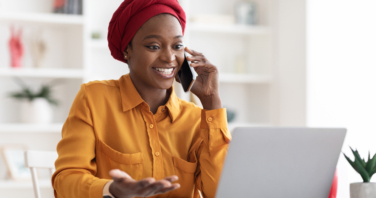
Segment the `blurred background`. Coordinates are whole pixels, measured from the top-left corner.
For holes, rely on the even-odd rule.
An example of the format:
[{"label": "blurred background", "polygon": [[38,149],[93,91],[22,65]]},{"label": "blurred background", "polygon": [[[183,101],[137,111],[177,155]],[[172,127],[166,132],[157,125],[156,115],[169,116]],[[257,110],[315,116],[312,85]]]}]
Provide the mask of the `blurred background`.
[{"label": "blurred background", "polygon": [[[203,53],[220,70],[220,92],[223,105],[227,108],[230,130],[237,126],[292,126],[315,127],[344,127],[349,130],[342,151],[351,156],[349,146],[359,149],[361,155],[376,153],[376,80],[374,76],[376,72],[376,1],[372,0],[242,0],[179,0],[187,15],[187,23],[184,41],[186,46]],[[74,98],[81,84],[94,80],[117,79],[128,72],[128,66],[112,58],[107,45],[107,30],[110,19],[123,0],[0,0],[0,146],[3,154],[0,158],[0,197],[33,197],[31,182],[23,167],[22,155],[6,155],[24,149],[47,150],[54,151],[61,136],[60,132]],[[340,155],[338,166],[338,198],[349,198],[349,183],[363,181]],[[42,193],[43,197],[53,197],[48,174],[40,171]],[[179,84],[174,84],[178,97],[200,104],[196,97],[183,92]]]}]

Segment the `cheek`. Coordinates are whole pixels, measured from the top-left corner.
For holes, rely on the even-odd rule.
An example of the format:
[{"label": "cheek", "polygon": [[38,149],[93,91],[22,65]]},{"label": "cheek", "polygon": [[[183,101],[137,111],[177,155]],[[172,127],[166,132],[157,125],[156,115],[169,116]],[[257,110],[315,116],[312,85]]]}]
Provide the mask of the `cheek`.
[{"label": "cheek", "polygon": [[135,52],[133,57],[135,58],[133,60],[135,67],[136,65],[135,69],[139,70],[143,70],[146,68],[150,67],[153,63],[157,57],[154,53],[151,53],[144,50],[138,50],[136,54]]}]

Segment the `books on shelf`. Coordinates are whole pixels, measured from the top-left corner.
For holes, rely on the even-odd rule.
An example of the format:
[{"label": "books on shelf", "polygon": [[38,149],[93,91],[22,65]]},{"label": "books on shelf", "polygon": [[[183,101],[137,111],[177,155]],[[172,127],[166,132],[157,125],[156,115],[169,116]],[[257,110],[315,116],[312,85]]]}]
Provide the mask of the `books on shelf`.
[{"label": "books on shelf", "polygon": [[82,15],[83,5],[83,0],[55,0],[54,3],[54,12],[56,13],[73,14]]}]

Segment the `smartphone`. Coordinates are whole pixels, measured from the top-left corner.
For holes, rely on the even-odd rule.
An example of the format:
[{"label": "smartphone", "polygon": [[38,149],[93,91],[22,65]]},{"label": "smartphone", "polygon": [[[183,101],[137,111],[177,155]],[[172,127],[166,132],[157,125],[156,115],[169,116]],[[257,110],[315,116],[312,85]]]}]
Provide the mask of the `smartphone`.
[{"label": "smartphone", "polygon": [[191,62],[187,60],[187,54],[188,53],[184,52],[184,61],[179,71],[178,72],[178,77],[182,86],[184,91],[186,92],[190,91],[195,81],[197,76],[198,76],[196,72],[193,67],[189,66]]}]

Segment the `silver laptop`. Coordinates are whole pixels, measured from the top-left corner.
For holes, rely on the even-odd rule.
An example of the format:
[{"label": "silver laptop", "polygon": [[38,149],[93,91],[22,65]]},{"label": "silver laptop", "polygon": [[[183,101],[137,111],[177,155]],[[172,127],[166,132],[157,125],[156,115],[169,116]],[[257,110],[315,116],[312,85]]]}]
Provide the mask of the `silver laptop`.
[{"label": "silver laptop", "polygon": [[268,128],[270,127],[256,128],[247,127],[243,128],[236,128],[232,134],[233,138],[230,144],[228,152],[223,169],[216,195],[217,198],[228,198],[232,197],[241,198],[327,198],[329,194],[334,175],[335,169],[346,134],[346,129],[336,128]]}]

